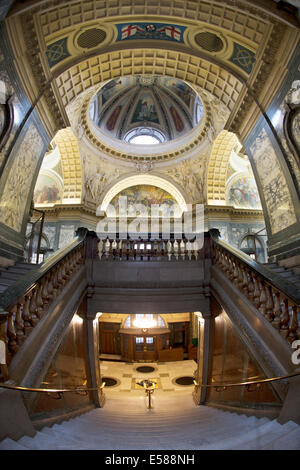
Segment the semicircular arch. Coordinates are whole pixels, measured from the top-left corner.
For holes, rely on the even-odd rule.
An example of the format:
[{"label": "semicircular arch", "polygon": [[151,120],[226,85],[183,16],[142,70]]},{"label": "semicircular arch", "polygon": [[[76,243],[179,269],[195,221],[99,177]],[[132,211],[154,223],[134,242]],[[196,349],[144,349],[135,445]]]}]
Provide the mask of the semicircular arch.
[{"label": "semicircular arch", "polygon": [[152,173],[150,174],[141,174],[128,176],[128,175],[120,179],[116,182],[112,184],[104,194],[101,199],[98,207],[96,215],[99,215],[99,213],[106,212],[108,206],[115,196],[116,196],[122,191],[130,187],[141,185],[146,185],[155,186],[169,193],[177,202],[182,212],[186,212],[188,209],[188,198],[184,195],[182,190],[179,189],[177,185],[162,177]]}]

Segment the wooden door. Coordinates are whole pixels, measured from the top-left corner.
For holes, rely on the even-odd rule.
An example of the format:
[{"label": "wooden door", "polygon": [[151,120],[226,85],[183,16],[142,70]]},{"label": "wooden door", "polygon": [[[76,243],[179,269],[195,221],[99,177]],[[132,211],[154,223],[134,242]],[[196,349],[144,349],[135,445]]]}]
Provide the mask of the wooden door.
[{"label": "wooden door", "polygon": [[118,325],[114,323],[107,323],[103,322],[102,324],[100,321],[100,353],[105,354],[117,354],[117,348],[116,341],[117,329]]}]

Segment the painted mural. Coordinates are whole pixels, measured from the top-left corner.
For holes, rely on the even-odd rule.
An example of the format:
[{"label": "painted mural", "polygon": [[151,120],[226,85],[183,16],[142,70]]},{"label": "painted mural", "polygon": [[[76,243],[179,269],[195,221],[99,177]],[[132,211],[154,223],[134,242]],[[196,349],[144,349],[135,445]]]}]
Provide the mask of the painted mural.
[{"label": "painted mural", "polygon": [[259,177],[267,210],[272,233],[274,234],[294,224],[297,220],[289,188],[282,171],[274,149],[265,129],[262,129],[253,143],[250,147],[250,152],[253,158]]},{"label": "painted mural", "polygon": [[187,107],[190,107],[191,102],[193,101],[196,95],[192,88],[180,80],[172,78],[164,78],[163,83],[163,85],[177,96],[185,103]]},{"label": "painted mural", "polygon": [[261,205],[259,196],[256,184],[254,179],[247,175],[235,175],[228,184],[226,191],[226,201],[227,205],[231,205],[237,208],[256,209],[261,209]]},{"label": "painted mural", "polygon": [[176,109],[172,104],[169,109],[177,132],[182,132],[184,129],[184,124]]},{"label": "painted mural", "polygon": [[159,123],[159,120],[154,101],[150,93],[143,92],[140,96],[137,105],[133,114],[132,121],[133,123],[142,121],[146,121],[155,123]]},{"label": "painted mural", "polygon": [[122,105],[118,105],[113,111],[109,117],[107,121],[106,126],[107,130],[111,131],[114,130],[115,126],[122,109]]},{"label": "painted mural", "polygon": [[184,42],[183,37],[186,28],[187,27],[173,24],[155,23],[143,23],[140,22],[136,23],[124,23],[116,25],[118,32],[117,41],[146,39],[159,40],[165,40],[177,42]]},{"label": "painted mural", "polygon": [[63,193],[63,188],[62,184],[59,184],[55,175],[52,177],[47,174],[40,173],[39,177],[38,177],[34,192],[34,203],[38,205],[42,204],[49,205],[61,202]]},{"label": "painted mural", "polygon": [[128,83],[128,78],[115,78],[106,83],[101,89],[98,93],[101,100],[101,104],[104,105],[119,88],[127,87]]},{"label": "painted mural", "polygon": [[149,216],[151,213],[151,205],[159,205],[163,206],[162,216],[168,215],[169,211],[177,204],[177,201],[167,192],[162,189],[155,186],[147,185],[139,185],[127,188],[114,197],[110,204],[115,208],[117,214],[118,214],[119,204],[119,197],[127,197],[128,216],[137,216],[136,212],[138,209],[138,205],[143,205],[146,209]]}]

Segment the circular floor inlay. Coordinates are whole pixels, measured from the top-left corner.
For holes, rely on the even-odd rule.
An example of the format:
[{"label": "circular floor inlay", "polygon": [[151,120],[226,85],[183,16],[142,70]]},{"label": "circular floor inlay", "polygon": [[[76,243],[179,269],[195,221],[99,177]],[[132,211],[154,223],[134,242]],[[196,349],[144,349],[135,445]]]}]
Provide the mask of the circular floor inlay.
[{"label": "circular floor inlay", "polygon": [[114,386],[118,383],[116,379],[109,377],[102,377],[102,382],[105,382],[105,387],[110,387]]},{"label": "circular floor inlay", "polygon": [[181,385],[185,385],[183,386],[189,385],[193,385],[194,378],[190,376],[182,376],[184,377],[180,377],[175,380],[176,384]]},{"label": "circular floor inlay", "polygon": [[142,373],[150,373],[155,371],[155,368],[151,366],[141,366],[136,368],[136,371]]}]

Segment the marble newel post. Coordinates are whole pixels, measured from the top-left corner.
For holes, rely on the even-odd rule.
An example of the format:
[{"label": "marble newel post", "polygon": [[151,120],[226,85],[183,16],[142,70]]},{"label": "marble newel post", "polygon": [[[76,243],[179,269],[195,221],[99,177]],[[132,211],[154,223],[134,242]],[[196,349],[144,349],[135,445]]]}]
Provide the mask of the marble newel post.
[{"label": "marble newel post", "polygon": [[[197,368],[195,376],[195,381],[199,384],[208,384],[209,375],[210,367],[211,347],[212,325],[212,321],[213,317],[210,312],[204,313],[198,313],[198,343],[197,364]],[[198,405],[204,404],[206,397],[206,387],[201,387],[195,386],[193,394],[194,401]]]}]

